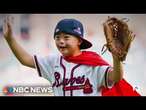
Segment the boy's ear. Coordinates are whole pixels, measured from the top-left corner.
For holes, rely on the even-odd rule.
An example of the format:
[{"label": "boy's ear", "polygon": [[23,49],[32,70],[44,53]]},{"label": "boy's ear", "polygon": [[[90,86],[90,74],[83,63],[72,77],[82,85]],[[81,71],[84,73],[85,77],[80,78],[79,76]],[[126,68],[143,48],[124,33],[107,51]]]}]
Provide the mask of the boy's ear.
[{"label": "boy's ear", "polygon": [[82,39],[79,39],[79,45],[81,45],[82,41],[83,43]]}]

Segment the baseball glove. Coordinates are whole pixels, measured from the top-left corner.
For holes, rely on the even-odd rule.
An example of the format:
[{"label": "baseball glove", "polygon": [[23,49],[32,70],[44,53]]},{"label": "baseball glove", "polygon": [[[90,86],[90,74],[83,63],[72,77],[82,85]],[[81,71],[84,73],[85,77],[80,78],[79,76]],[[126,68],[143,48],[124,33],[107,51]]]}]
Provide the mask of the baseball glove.
[{"label": "baseball glove", "polygon": [[[114,55],[118,57],[120,61],[124,61],[125,60],[130,47],[131,43],[133,40],[135,36],[132,32],[131,30],[130,32],[127,22],[129,21],[124,21],[127,19],[125,18],[121,19],[121,20],[114,17],[108,17],[108,21],[107,19],[103,24],[104,32],[106,38],[106,42],[108,42],[103,46],[102,50],[102,54],[107,50],[108,50]],[[104,47],[106,47],[106,50],[104,50]]]}]

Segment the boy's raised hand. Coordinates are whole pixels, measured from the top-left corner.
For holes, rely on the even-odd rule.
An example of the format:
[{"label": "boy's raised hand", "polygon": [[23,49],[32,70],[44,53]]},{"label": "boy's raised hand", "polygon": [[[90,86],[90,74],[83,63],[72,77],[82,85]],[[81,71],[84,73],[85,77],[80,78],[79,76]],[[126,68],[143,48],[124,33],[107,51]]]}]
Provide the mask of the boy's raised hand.
[{"label": "boy's raised hand", "polygon": [[3,34],[6,39],[7,39],[11,38],[13,33],[12,32],[12,27],[13,19],[15,19],[11,16],[7,16],[4,20],[3,29]]}]

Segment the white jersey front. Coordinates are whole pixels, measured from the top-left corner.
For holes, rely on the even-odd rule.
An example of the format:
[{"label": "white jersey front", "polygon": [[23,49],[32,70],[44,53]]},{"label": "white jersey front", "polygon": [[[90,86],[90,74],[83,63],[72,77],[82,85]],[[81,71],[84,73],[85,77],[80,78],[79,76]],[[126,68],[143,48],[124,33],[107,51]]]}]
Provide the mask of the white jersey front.
[{"label": "white jersey front", "polygon": [[96,66],[96,67],[85,65],[77,64],[69,62],[66,61],[61,55],[57,54],[51,54],[48,56],[43,58],[36,56],[34,56],[36,67],[39,73],[39,75],[50,81],[51,84],[54,92],[55,97],[56,96],[101,96],[101,91],[100,89],[103,84],[104,81],[105,83],[105,74],[107,70],[108,66]]}]

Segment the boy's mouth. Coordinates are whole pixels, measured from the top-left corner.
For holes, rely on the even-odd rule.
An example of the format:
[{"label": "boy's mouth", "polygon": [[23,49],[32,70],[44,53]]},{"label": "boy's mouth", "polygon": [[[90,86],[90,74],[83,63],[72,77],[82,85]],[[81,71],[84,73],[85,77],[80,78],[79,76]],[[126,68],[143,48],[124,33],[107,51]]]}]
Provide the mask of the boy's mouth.
[{"label": "boy's mouth", "polygon": [[58,47],[64,49],[62,48],[67,48],[67,46],[58,46]]},{"label": "boy's mouth", "polygon": [[63,50],[67,48],[66,46],[58,46],[59,48],[59,50]]}]

